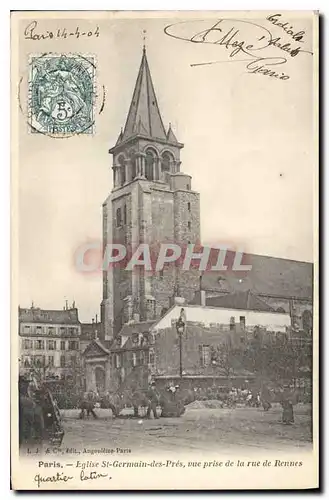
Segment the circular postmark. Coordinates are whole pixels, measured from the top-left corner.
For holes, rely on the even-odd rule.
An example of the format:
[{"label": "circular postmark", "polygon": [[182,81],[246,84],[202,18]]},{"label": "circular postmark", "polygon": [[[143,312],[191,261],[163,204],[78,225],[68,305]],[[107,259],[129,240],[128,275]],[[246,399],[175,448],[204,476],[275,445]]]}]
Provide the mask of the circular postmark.
[{"label": "circular postmark", "polygon": [[46,54],[30,57],[28,80],[27,114],[29,127],[31,132],[44,134],[56,138],[65,138],[80,134],[94,134],[97,92],[96,85],[96,71],[95,58],[91,56],[83,56],[79,54],[60,54],[46,53]]}]

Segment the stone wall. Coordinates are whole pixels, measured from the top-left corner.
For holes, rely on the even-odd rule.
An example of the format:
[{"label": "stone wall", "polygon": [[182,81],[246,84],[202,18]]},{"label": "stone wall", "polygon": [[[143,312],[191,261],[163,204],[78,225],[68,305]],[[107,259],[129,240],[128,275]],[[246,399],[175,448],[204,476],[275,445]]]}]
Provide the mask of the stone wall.
[{"label": "stone wall", "polygon": [[[148,366],[148,349],[138,349],[134,350],[128,350],[112,351],[110,355],[111,377],[110,390],[113,391],[136,388],[147,388],[148,384],[149,371]],[[133,367],[132,356],[133,351],[137,356],[137,365]],[[120,367],[116,367],[115,356],[120,355]],[[142,363],[143,359],[145,362]]]},{"label": "stone wall", "polygon": [[[198,245],[200,241],[200,204],[199,193],[191,191],[176,191],[174,194],[174,201],[175,205],[174,216],[175,240],[181,244],[187,245],[189,244]],[[193,300],[195,292],[199,289],[200,281],[199,261],[194,261],[194,266],[190,266],[188,270],[182,269],[186,246],[183,251],[182,259],[177,264],[179,295],[185,298],[188,302]]]},{"label": "stone wall", "polygon": [[[209,376],[219,374],[218,369],[210,365],[205,367],[201,361],[200,352],[201,346],[221,346],[231,341],[233,346],[240,345],[241,332],[231,332],[228,325],[214,325],[208,328],[201,323],[191,322],[187,322],[186,331],[182,338],[182,362],[184,375],[207,375]],[[161,330],[157,332],[155,339],[156,368],[155,373],[158,375],[178,375],[180,359],[179,338],[173,321],[172,327]]]}]

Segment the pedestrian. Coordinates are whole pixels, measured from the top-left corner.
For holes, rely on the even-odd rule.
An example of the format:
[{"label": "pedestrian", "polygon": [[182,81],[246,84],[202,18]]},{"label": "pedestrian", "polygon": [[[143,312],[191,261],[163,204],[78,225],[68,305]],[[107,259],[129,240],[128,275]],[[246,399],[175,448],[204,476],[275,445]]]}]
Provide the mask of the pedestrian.
[{"label": "pedestrian", "polygon": [[264,411],[267,411],[272,408],[271,402],[272,396],[270,391],[266,385],[264,384],[262,384],[260,395],[261,404],[262,404]]},{"label": "pedestrian", "polygon": [[97,416],[94,410],[95,406],[95,397],[94,392],[90,391],[85,393],[83,399],[81,403],[81,412],[79,418],[83,419],[85,410],[88,418],[91,413],[93,415],[94,419],[97,419]]},{"label": "pedestrian", "polygon": [[172,384],[171,382],[167,388],[167,390],[170,401],[174,401],[175,399],[176,388],[174,384],[173,385],[173,381]]},{"label": "pedestrian", "polygon": [[45,426],[43,406],[44,400],[44,392],[41,387],[35,388],[33,400],[35,404],[34,407],[34,425],[35,437],[38,442],[42,442],[46,437],[46,431]]},{"label": "pedestrian", "polygon": [[108,390],[103,399],[103,403],[105,406],[103,407],[110,409],[112,412],[112,417],[114,418],[118,417],[119,412],[119,408],[116,408],[115,403],[116,402],[115,395],[110,393]]},{"label": "pedestrian", "polygon": [[266,400],[262,400],[264,401],[262,402],[264,411],[267,411],[272,408],[272,406],[270,402]]},{"label": "pedestrian", "polygon": [[287,399],[288,400],[283,400],[281,403],[283,409],[282,416],[282,423],[286,425],[290,425],[295,422],[294,421],[294,417],[293,406],[292,401]]},{"label": "pedestrian", "polygon": [[159,418],[157,414],[157,407],[159,400],[159,394],[156,388],[156,386],[155,382],[151,382],[148,390],[147,393],[148,400],[149,402],[147,410],[147,414],[146,417],[149,418],[151,417],[151,412],[153,412],[153,415],[155,419]]}]

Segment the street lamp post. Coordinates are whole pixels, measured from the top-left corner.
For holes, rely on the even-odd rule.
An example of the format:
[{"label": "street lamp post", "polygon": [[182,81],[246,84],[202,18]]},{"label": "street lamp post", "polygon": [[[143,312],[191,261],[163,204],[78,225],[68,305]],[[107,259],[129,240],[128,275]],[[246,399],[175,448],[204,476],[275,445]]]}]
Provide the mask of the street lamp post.
[{"label": "street lamp post", "polygon": [[182,352],[182,337],[184,333],[185,329],[185,323],[180,316],[178,320],[176,323],[176,328],[179,339],[179,370],[180,378],[182,378],[183,374]]}]

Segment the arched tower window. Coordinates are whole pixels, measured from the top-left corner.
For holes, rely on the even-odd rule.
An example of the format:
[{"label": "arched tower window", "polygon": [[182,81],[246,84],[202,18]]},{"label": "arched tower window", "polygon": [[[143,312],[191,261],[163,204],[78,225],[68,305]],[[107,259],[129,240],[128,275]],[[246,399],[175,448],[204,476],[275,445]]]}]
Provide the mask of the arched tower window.
[{"label": "arched tower window", "polygon": [[171,155],[168,153],[166,152],[162,154],[161,161],[161,168],[162,172],[170,172],[171,170],[171,163],[173,159]]},{"label": "arched tower window", "polygon": [[123,156],[121,156],[118,158],[118,162],[120,166],[120,184],[122,187],[126,181],[126,173],[125,164],[125,160]]},{"label": "arched tower window", "polygon": [[154,151],[150,149],[149,148],[146,152],[145,165],[145,174],[146,178],[150,181],[153,181],[155,176],[154,175],[155,168],[156,156]]},{"label": "arched tower window", "polygon": [[136,156],[135,151],[131,151],[129,154],[130,161],[131,167],[131,179],[134,180],[136,176],[137,172],[136,167]]}]

